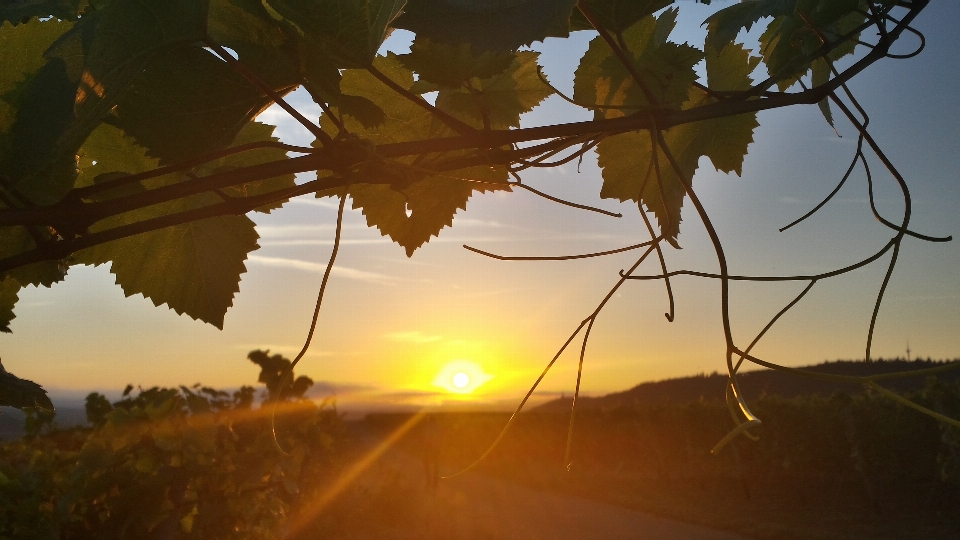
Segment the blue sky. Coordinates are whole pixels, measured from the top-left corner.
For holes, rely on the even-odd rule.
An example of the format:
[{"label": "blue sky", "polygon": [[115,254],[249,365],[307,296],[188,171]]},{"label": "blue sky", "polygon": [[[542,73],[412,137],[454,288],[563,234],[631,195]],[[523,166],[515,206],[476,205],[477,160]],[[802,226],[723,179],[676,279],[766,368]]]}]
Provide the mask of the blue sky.
[{"label": "blue sky", "polygon": [[[317,337],[300,370],[313,378],[365,390],[354,399],[410,399],[428,404],[455,399],[436,380],[451,362],[471,362],[488,380],[475,391],[477,399],[506,403],[521,395],[558,348],[634,259],[632,254],[564,263],[499,262],[465,251],[461,243],[503,254],[559,254],[611,249],[647,239],[635,207],[598,199],[601,177],[592,154],[581,165],[532,172],[524,181],[551,194],[625,213],[617,219],[557,206],[524,192],[480,195],[436,238],[408,259],[401,248],[367,227],[358,211],[346,215],[343,245],[322,312]],[[223,331],[178,315],[141,297],[125,298],[106,268],[73,268],[63,284],[22,291],[12,334],[0,336],[0,355],[9,370],[53,388],[115,390],[129,383],[146,385],[203,384],[228,387],[255,382],[257,369],[244,358],[255,347],[294,356],[306,334],[323,266],[331,248],[336,208],[330,201],[303,198],[270,215],[256,215],[261,249],[253,253]],[[762,113],[741,177],[716,173],[705,159],[693,181],[725,244],[733,273],[809,273],[847,265],[880,248],[892,235],[869,214],[864,176],[859,170],[816,217],[782,234],[776,230],[806,212],[834,187],[854,154],[854,128],[838,119],[839,139],[813,105]],[[935,0],[914,24],[928,37],[926,51],[912,60],[882,60],[856,78],[850,86],[871,115],[871,132],[910,183],[914,204],[913,230],[936,235],[960,234],[960,106],[955,96],[960,73],[956,57],[960,2]],[[667,301],[662,285],[629,283],[618,293],[596,324],[587,354],[584,387],[589,394],[621,390],[644,381],[724,369],[718,283],[676,278],[677,322],[666,323]],[[904,356],[908,341],[915,357],[960,358],[960,243],[931,244],[907,239],[877,326],[874,356]],[[790,366],[841,358],[862,358],[869,318],[886,263],[818,285],[755,349],[758,355]],[[744,345],[804,284],[736,284],[732,314],[736,337]],[[668,267],[715,271],[716,262],[706,237],[688,203],[682,214],[681,250],[667,249]],[[559,88],[570,90],[574,69],[592,34],[581,32],[570,38],[535,45],[547,74]],[[701,21],[715,8],[683,1],[675,40],[702,46]],[[878,210],[897,223],[903,206],[896,185],[873,158]],[[528,126],[580,119],[584,114],[553,96],[523,120]],[[545,396],[573,390],[577,356],[567,352],[544,383]],[[309,143],[300,127],[271,108],[260,120],[276,124],[283,141]],[[320,113],[299,91],[290,100],[310,117]],[[386,47],[401,51],[410,34],[396,33]],[[659,272],[653,258],[640,271]],[[915,44],[909,35],[901,46],[905,52]]]}]

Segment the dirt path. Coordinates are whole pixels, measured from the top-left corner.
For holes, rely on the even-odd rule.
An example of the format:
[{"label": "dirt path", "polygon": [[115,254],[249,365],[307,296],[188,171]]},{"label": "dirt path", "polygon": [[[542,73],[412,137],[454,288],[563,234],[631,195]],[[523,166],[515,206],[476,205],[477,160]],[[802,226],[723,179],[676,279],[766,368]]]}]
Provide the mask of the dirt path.
[{"label": "dirt path", "polygon": [[536,491],[500,480],[474,475],[441,482],[433,499],[428,503],[425,514],[433,514],[432,523],[424,523],[428,537],[458,539],[575,540],[597,539],[608,540],[632,539],[681,540],[746,540],[742,536],[675,521],[615,506],[562,494]]},{"label": "dirt path", "polygon": [[[354,487],[364,493],[365,507],[353,514],[351,532],[342,538],[376,538],[380,540],[408,539],[425,540],[646,540],[747,540],[744,536],[659,517],[629,509],[565,494],[538,491],[473,471],[450,480],[441,480],[435,489],[429,488],[422,460],[394,447],[381,454]],[[368,436],[372,447],[377,438]]]}]

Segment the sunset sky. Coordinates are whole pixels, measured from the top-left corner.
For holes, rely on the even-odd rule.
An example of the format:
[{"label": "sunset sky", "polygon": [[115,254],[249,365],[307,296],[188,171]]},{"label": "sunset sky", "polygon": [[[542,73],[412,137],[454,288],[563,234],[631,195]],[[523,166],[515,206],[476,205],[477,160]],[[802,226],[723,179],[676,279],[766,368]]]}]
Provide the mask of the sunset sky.
[{"label": "sunset sky", "polygon": [[[342,405],[364,401],[434,405],[449,402],[515,404],[580,321],[587,316],[639,252],[573,262],[501,262],[464,250],[462,244],[505,255],[556,255],[613,249],[649,239],[634,205],[599,199],[601,180],[594,153],[581,164],[530,172],[523,181],[550,194],[625,214],[619,219],[559,206],[524,191],[475,196],[449,227],[409,258],[354,210],[345,215],[343,242],[320,317],[317,335],[298,372],[335,386]],[[270,214],[250,216],[257,222],[261,248],[251,254],[223,332],[138,296],[126,299],[107,268],[73,267],[66,281],[53,287],[21,291],[12,334],[0,336],[0,356],[8,370],[52,389],[117,391],[128,383],[145,386],[202,383],[223,388],[255,383],[258,370],[245,356],[256,347],[294,357],[306,334],[324,266],[332,246],[336,201],[303,197]],[[776,230],[803,214],[834,188],[853,155],[857,136],[851,126],[838,119],[839,139],[813,105],[762,113],[741,177],[716,172],[704,159],[693,183],[718,229],[733,273],[810,274],[851,264],[880,248],[893,235],[870,215],[864,174],[859,169],[830,204],[812,219],[782,234]],[[851,87],[871,116],[871,132],[910,183],[915,208],[911,229],[933,235],[960,235],[960,102],[956,98],[960,69],[956,57],[960,2],[934,0],[914,23],[927,36],[927,49],[915,59],[881,61],[854,79]],[[583,388],[590,395],[623,390],[641,382],[724,369],[718,282],[676,278],[677,322],[666,322],[667,298],[661,283],[627,283],[598,318],[587,352]],[[908,343],[913,357],[960,358],[960,241],[934,245],[907,238],[878,320],[874,357],[905,356]],[[876,265],[820,284],[757,345],[756,355],[791,366],[863,357],[869,318],[889,257]],[[735,284],[732,313],[735,336],[744,346],[806,284]],[[716,259],[692,207],[684,205],[679,250],[666,248],[668,268],[716,271]],[[575,68],[593,33],[580,32],[567,39],[535,44],[545,71],[556,86],[569,92]],[[543,384],[541,398],[573,393],[579,340],[560,360]],[[717,7],[682,2],[680,24],[670,39],[702,47],[704,30],[698,24]],[[899,221],[903,206],[894,180],[872,159],[878,208],[890,221]],[[523,119],[525,127],[578,120],[587,114],[554,96]],[[310,144],[304,129],[272,107],[259,120],[280,126],[277,132],[286,143]],[[310,117],[320,114],[305,92],[295,92],[289,100]],[[412,34],[396,31],[384,48],[404,52]],[[652,256],[637,273],[660,273]],[[898,47],[906,53],[916,45],[909,34]]]}]

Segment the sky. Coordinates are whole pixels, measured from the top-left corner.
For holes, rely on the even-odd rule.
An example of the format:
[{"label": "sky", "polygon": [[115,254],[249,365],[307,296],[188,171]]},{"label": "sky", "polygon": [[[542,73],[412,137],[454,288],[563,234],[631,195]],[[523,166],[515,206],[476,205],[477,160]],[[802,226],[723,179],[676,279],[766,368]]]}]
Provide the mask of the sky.
[{"label": "sky", "polygon": [[[508,408],[516,404],[566,339],[637,257],[636,252],[570,262],[504,262],[465,251],[463,244],[505,255],[559,255],[611,249],[648,240],[635,206],[598,198],[602,178],[592,153],[581,163],[530,172],[523,181],[555,196],[624,213],[620,219],[562,207],[523,191],[474,196],[452,225],[409,258],[353,210],[345,215],[343,239],[311,348],[297,369],[337,395],[341,407],[402,404],[413,406],[463,405]],[[222,331],[136,296],[126,299],[107,268],[73,267],[63,283],[21,291],[11,334],[0,335],[0,355],[7,370],[45,385],[54,395],[78,395],[93,390],[116,393],[128,383],[145,387],[196,383],[228,388],[255,383],[258,370],[245,356],[258,347],[293,358],[305,339],[324,267],[332,245],[337,205],[305,196],[268,215],[254,214],[261,248],[253,252]],[[703,159],[693,182],[724,243],[732,273],[809,274],[851,264],[882,247],[893,234],[870,215],[864,174],[859,169],[820,214],[786,232],[776,231],[807,211],[834,188],[854,155],[855,129],[838,119],[839,138],[813,105],[763,112],[740,177],[717,172]],[[911,229],[933,235],[960,235],[960,105],[954,97],[960,73],[956,57],[960,2],[934,0],[914,24],[928,39],[925,51],[911,60],[880,60],[849,85],[871,115],[870,131],[910,184],[915,205]],[[598,318],[587,349],[582,390],[593,395],[624,390],[642,382],[725,370],[718,282],[679,277],[673,281],[677,320],[666,321],[667,300],[662,283],[625,283]],[[912,357],[960,358],[960,241],[935,245],[907,238],[879,315],[873,357]],[[811,365],[826,360],[863,358],[869,318],[886,268],[887,256],[877,265],[819,284],[753,349],[757,356],[789,366]],[[731,317],[737,343],[746,344],[805,284],[737,284],[733,286]],[[666,249],[668,268],[717,271],[717,259],[689,202],[683,208],[679,250]],[[547,75],[557,87],[569,92],[578,60],[595,34],[580,31],[568,39],[534,44]],[[573,393],[579,342],[563,355],[541,385],[536,401]],[[703,47],[703,19],[718,7],[682,2],[679,26],[670,39]],[[873,157],[877,207],[890,221],[899,222],[903,204],[896,184]],[[522,119],[524,127],[585,119],[585,113],[553,96]],[[273,107],[258,119],[278,126],[277,133],[287,143],[310,144],[304,129]],[[308,96],[298,90],[288,100],[309,117],[320,113]],[[403,53],[412,34],[395,31],[383,48]],[[659,265],[652,256],[638,273],[659,273]],[[896,52],[909,52],[917,41],[909,35]],[[453,384],[458,372],[469,375],[465,389]],[[739,38],[755,48],[757,31]]]}]

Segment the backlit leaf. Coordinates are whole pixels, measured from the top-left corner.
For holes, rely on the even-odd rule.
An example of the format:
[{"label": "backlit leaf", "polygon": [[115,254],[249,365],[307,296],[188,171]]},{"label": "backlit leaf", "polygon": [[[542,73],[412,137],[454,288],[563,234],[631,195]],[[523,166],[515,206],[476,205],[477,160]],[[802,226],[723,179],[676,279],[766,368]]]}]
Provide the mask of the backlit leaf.
[{"label": "backlit leaf", "polygon": [[[661,231],[667,240],[676,245],[685,190],[681,178],[691,182],[703,155],[709,157],[718,170],[740,174],[747,147],[753,140],[753,129],[757,126],[756,115],[751,113],[676,126],[663,131],[663,138],[680,168],[680,174],[672,167],[666,153],[658,146],[655,154],[650,132],[632,132],[605,138],[598,146],[598,158],[604,180],[600,197],[642,202],[646,208],[654,213]],[[732,91],[750,88],[749,74],[758,63],[739,44],[728,45],[720,54],[711,53],[707,55],[708,82],[711,89]],[[691,88],[683,109],[698,107],[716,101],[700,89]]]},{"label": "backlit leaf", "polygon": [[139,145],[147,148],[150,155],[159,159],[161,164],[178,162],[229,145],[248,121],[273,102],[225,63],[203,49],[195,48],[180,48],[158,58],[145,69],[118,103],[114,113],[107,121],[116,125],[135,138]]},{"label": "backlit leaf", "polygon": [[[506,182],[506,169],[477,167],[432,176],[426,169],[430,162],[413,165],[413,157],[385,162],[373,160],[361,165],[355,174],[356,184],[350,187],[353,208],[362,210],[369,226],[376,226],[380,231],[405,248],[408,256],[443,228],[450,225],[457,210],[464,208],[473,191],[491,190]],[[368,99],[384,111],[386,120],[377,129],[368,129],[355,119],[345,118],[346,127],[352,134],[361,136],[370,143],[380,144],[423,139],[454,134],[451,130],[439,122],[428,112],[381,83],[365,70],[344,70],[341,86],[344,92]],[[402,87],[409,88],[413,85],[413,73],[402,66],[399,58],[392,53],[375,59],[376,68]],[[325,129],[333,129],[327,120],[322,119]],[[476,183],[477,180],[494,184]],[[448,152],[446,156],[459,155]]]},{"label": "backlit leaf", "polygon": [[[197,173],[201,176],[214,173],[272,162],[284,160],[289,158],[283,149],[275,148],[260,148],[258,149],[231,155],[211,162],[198,169]],[[292,174],[275,177],[226,188],[222,191],[229,196],[243,197],[263,194],[295,186],[295,176]],[[230,146],[235,146],[266,141],[278,141],[273,135],[275,127],[270,125],[257,122],[249,122],[240,132]],[[281,206],[286,200],[273,203],[255,209],[267,213]]]},{"label": "backlit leaf", "polygon": [[520,115],[531,110],[547,97],[553,93],[552,89],[539,78],[537,60],[539,53],[531,52],[518,52],[512,62],[505,71],[487,79],[476,79],[466,82],[469,88],[451,89],[442,89],[438,95],[436,102],[437,107],[476,127],[485,127],[485,116],[490,128],[501,129],[520,126]]},{"label": "backlit leaf", "polygon": [[[97,265],[111,262],[111,271],[126,295],[143,294],[157,305],[166,304],[178,313],[187,315],[222,328],[224,315],[237,291],[240,276],[245,270],[244,261],[248,252],[257,249],[257,237],[253,222],[244,216],[221,216],[170,227],[125,238],[80,251],[75,256],[77,263]],[[119,172],[133,173],[156,168],[158,161],[146,155],[146,151],[111,125],[102,125],[81,150],[81,164],[106,161],[108,168],[123,167]],[[146,219],[155,218],[219,202],[218,196],[209,193],[149,207],[103,220],[90,229],[96,232]],[[154,185],[176,181],[175,175],[150,180]],[[102,143],[111,139],[116,146],[109,148]]]},{"label": "backlit leaf", "polygon": [[680,45],[665,41],[674,27],[677,10],[666,10],[657,20],[649,15],[623,33],[623,37],[636,68],[650,96],[636,82],[631,74],[602,38],[598,37],[593,39],[575,74],[574,87],[574,99],[585,106],[600,105],[621,107],[628,106],[636,109],[612,109],[598,110],[597,117],[619,117],[634,111],[655,108],[678,108],[686,100],[689,87],[697,79],[693,68],[704,56],[699,50],[686,44]]}]

